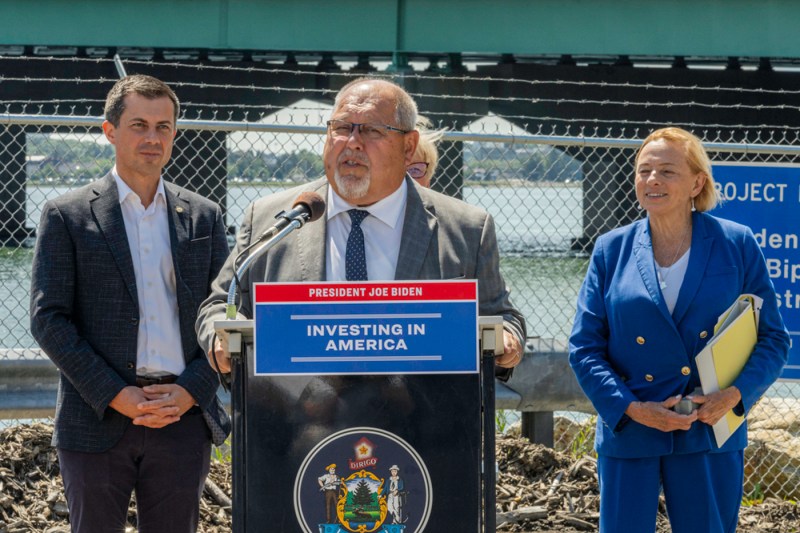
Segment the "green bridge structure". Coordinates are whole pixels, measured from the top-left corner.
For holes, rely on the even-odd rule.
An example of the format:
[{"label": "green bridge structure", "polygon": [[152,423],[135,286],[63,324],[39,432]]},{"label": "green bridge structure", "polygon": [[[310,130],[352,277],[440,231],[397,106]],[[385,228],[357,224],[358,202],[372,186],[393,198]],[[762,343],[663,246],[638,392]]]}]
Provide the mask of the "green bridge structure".
[{"label": "green bridge structure", "polygon": [[[375,63],[383,63],[410,92],[421,95],[419,105],[435,123],[442,121],[455,130],[482,115],[549,117],[536,124],[556,132],[565,119],[578,118],[577,103],[585,100],[665,103],[653,106],[598,106],[595,120],[650,124],[713,123],[732,142],[744,142],[744,133],[750,125],[783,124],[789,129],[800,126],[778,108],[759,109],[767,93],[785,105],[800,107],[800,3],[793,0],[388,0],[169,0],[158,2],[135,0],[36,0],[6,0],[0,6],[0,144],[0,220],[9,221],[0,228],[0,243],[14,245],[32,237],[25,219],[25,134],[34,128],[12,123],[6,116],[28,112],[23,102],[38,101],[37,112],[47,116],[67,107],[76,116],[101,116],[100,103],[118,74],[112,61],[62,61],[65,57],[148,60],[127,71],[154,75],[168,82],[191,82],[180,88],[180,99],[192,103],[183,116],[199,119],[258,120],[244,106],[284,107],[309,96],[307,88],[322,90],[309,98],[331,103],[331,95],[354,74],[376,72]],[[222,202],[226,194],[226,132],[186,131],[176,141],[175,160],[166,172],[172,180]],[[603,230],[628,221],[634,200],[628,178],[632,170],[620,161],[618,149],[610,148],[574,155],[585,159],[584,191],[619,190],[611,208],[601,219],[607,228],[585,226],[584,246]],[[463,181],[457,158],[437,183],[448,193],[458,195]],[[182,69],[179,81],[173,64],[251,66],[251,70]],[[737,95],[735,101],[706,89],[723,86],[768,90]],[[504,83],[503,79],[587,82],[537,86],[535,99],[530,85]],[[682,100],[708,104],[699,111],[665,104]],[[422,62],[433,76],[413,77],[414,66]],[[435,99],[438,94],[466,95],[465,99]],[[609,126],[606,134],[623,136],[622,129]],[[107,83],[81,83],[82,79],[105,79]],[[247,85],[280,89],[250,91]],[[212,157],[221,164],[211,167],[204,163]],[[60,78],[57,91],[48,79]],[[618,181],[618,187],[608,187],[609,178]],[[449,152],[459,145],[442,146]]]}]

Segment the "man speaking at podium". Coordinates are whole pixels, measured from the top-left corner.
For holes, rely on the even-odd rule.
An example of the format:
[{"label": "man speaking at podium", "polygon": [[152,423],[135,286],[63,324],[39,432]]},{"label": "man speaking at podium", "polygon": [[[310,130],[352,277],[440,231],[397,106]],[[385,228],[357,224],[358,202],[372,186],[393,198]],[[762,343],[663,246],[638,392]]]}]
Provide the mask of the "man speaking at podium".
[{"label": "man speaking at podium", "polygon": [[506,378],[521,359],[525,336],[524,318],[509,302],[509,292],[499,271],[499,258],[493,220],[484,210],[417,185],[405,174],[419,140],[416,104],[407,92],[389,81],[362,78],[345,85],[337,95],[328,127],[323,156],[326,178],[257,200],[247,209],[238,234],[236,247],[212,286],[212,293],[201,307],[197,323],[199,341],[222,373],[230,372],[230,359],[221,342],[217,341],[214,354],[211,350],[214,334],[214,321],[224,319],[228,289],[234,274],[234,258],[275,222],[274,214],[291,207],[294,199],[303,191],[314,191],[326,200],[325,223],[312,223],[285,239],[253,263],[241,280],[242,297],[239,314],[252,319],[253,311],[249,286],[260,281],[280,282],[478,279],[480,315],[498,315],[504,318],[504,354],[496,359],[497,377]]}]

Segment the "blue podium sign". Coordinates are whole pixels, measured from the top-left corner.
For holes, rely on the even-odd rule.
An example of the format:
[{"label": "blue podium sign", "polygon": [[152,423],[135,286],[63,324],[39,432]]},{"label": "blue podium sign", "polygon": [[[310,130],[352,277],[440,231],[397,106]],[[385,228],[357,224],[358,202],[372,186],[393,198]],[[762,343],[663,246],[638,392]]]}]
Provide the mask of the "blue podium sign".
[{"label": "blue podium sign", "polygon": [[792,338],[789,360],[781,376],[782,380],[800,380],[800,347],[797,342],[800,332],[800,248],[798,244],[800,231],[797,212],[800,202],[800,167],[783,165],[714,164],[713,173],[717,187],[724,200],[721,206],[714,210],[712,214],[744,224],[751,228],[764,254],[769,274],[775,287],[780,311]]},{"label": "blue podium sign", "polygon": [[255,366],[253,375],[298,375],[479,373],[477,280],[441,281],[290,283],[260,283],[254,285]]}]

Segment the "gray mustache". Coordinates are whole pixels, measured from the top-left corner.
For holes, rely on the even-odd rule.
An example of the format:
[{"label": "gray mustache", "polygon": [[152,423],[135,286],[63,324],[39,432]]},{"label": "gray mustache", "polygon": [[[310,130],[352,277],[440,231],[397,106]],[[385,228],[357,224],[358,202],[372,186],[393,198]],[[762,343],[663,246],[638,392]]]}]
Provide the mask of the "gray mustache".
[{"label": "gray mustache", "polygon": [[369,164],[369,159],[365,154],[348,149],[347,148],[337,159],[337,163],[341,163],[348,159],[357,161],[360,163]]}]

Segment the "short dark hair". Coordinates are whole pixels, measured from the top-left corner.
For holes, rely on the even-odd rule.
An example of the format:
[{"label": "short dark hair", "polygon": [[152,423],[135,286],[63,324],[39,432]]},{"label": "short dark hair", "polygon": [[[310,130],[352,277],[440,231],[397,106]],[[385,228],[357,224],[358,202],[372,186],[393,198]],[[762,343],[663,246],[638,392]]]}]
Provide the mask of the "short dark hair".
[{"label": "short dark hair", "polygon": [[174,120],[177,124],[177,118],[179,114],[179,100],[171,88],[164,82],[151,76],[137,74],[124,77],[117,81],[107,95],[104,111],[105,119],[115,127],[119,127],[120,120],[125,108],[125,97],[130,94],[137,94],[149,99],[155,99],[167,96],[172,101],[174,109]]}]

